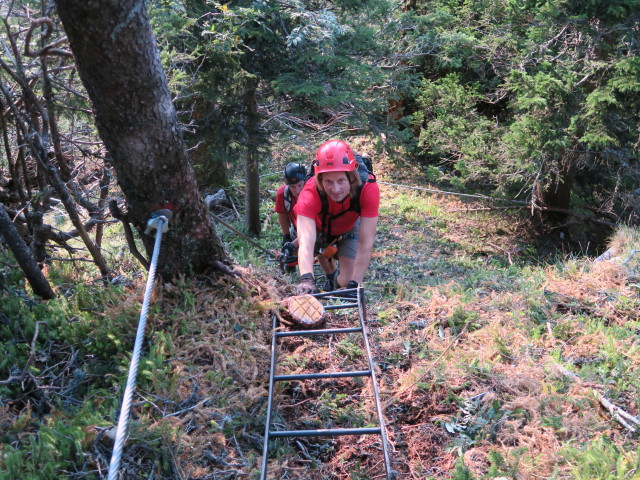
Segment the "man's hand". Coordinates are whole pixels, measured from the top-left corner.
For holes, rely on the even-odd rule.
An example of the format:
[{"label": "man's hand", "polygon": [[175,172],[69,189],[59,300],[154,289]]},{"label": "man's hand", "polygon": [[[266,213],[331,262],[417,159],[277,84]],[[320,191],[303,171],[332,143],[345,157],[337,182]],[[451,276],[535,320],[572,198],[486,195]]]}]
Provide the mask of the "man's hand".
[{"label": "man's hand", "polygon": [[283,264],[291,262],[295,251],[295,247],[292,243],[288,242],[284,244],[280,253],[275,260]]},{"label": "man's hand", "polygon": [[282,246],[284,247],[287,243],[291,243],[293,240],[291,234],[283,234],[282,241]]},{"label": "man's hand", "polygon": [[315,294],[319,293],[314,277],[312,273],[305,273],[300,278],[300,283],[296,287],[296,295],[311,294]]}]

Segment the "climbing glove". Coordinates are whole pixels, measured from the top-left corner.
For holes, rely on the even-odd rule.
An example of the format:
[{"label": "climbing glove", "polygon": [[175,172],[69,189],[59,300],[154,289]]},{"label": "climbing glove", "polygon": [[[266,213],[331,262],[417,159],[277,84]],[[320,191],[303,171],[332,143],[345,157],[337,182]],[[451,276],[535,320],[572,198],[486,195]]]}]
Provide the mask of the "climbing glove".
[{"label": "climbing glove", "polygon": [[319,293],[319,291],[312,273],[308,273],[301,275],[300,282],[296,287],[296,295],[311,294],[315,294]]},{"label": "climbing glove", "polygon": [[292,243],[288,242],[283,245],[283,246],[281,251],[276,260],[282,264],[289,263],[294,260],[291,258],[294,257],[295,247]]},{"label": "climbing glove", "polygon": [[283,248],[287,243],[291,243],[293,240],[291,234],[283,234],[282,243]]}]

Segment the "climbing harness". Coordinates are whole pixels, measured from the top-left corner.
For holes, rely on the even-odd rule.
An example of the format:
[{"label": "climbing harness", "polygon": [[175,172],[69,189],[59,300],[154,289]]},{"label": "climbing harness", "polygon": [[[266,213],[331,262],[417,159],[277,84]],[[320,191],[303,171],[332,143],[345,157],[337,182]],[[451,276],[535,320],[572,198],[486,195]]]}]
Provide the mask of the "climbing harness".
[{"label": "climbing harness", "polygon": [[[286,331],[279,327],[279,319],[277,315],[273,316],[273,333],[272,338],[268,396],[260,480],[266,480],[269,448],[270,440],[278,438],[291,437],[333,437],[349,435],[377,435],[381,436],[381,441],[387,480],[395,480],[396,474],[392,467],[383,415],[375,372],[375,366],[372,356],[367,334],[367,315],[363,287],[354,288],[312,295],[317,299],[331,302],[335,300],[337,295],[357,293],[357,301],[346,301],[342,303],[324,304],[325,311],[341,309],[358,309],[359,326],[344,328],[332,328]],[[369,377],[371,380],[378,425],[373,427],[361,428],[330,428],[310,430],[276,430],[272,424],[275,382],[346,378],[350,377]],[[277,353],[278,341],[285,337],[297,337],[327,336],[345,334],[351,333],[361,334],[363,348],[367,358],[368,370],[356,371],[344,371],[325,373],[309,373],[286,375],[276,374]]]},{"label": "climbing harness", "polygon": [[120,413],[114,446],[108,473],[108,480],[117,480],[122,453],[127,430],[133,394],[135,388],[137,373],[148,312],[156,271],[162,236],[168,229],[168,224],[172,215],[171,210],[163,209],[153,213],[147,224],[145,234],[150,234],[156,229],[155,243],[149,270],[144,298],[142,307],[131,361]]}]

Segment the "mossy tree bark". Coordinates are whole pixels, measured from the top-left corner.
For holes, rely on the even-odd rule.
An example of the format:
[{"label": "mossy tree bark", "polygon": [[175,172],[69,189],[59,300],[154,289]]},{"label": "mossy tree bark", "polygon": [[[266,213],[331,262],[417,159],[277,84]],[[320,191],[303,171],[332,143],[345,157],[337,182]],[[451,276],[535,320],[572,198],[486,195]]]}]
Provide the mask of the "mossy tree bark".
[{"label": "mossy tree bark", "polygon": [[245,166],[246,186],[246,219],[248,230],[252,233],[256,235],[260,234],[260,215],[259,208],[260,204],[259,189],[258,154],[257,150],[258,122],[258,111],[256,97],[256,80],[253,78],[248,78],[244,96],[244,104],[246,121],[247,137],[247,150]]}]

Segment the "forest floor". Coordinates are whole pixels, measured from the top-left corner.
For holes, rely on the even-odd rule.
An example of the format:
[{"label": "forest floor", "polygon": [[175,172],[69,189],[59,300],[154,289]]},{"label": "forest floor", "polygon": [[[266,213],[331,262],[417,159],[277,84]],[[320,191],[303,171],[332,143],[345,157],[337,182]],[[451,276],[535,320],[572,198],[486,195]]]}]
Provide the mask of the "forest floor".
[{"label": "forest floor", "polygon": [[[374,358],[396,479],[579,479],[640,478],[640,458],[637,437],[640,383],[636,375],[640,360],[637,335],[640,330],[637,259],[626,261],[640,238],[635,230],[621,229],[611,241],[614,256],[606,261],[556,252],[544,258],[535,250],[523,212],[385,183],[418,186],[419,175],[405,168],[401,177],[392,165],[377,164],[382,198],[376,246],[366,281],[369,338]],[[221,232],[236,263],[236,276],[195,278],[158,286],[148,319],[147,339],[120,478],[199,479],[259,479],[268,386],[272,316],[283,298],[292,294],[297,275],[284,273],[231,232]],[[0,480],[16,478],[14,472],[33,472],[23,478],[103,478],[110,459],[115,421],[145,279],[130,266],[121,272],[130,281],[113,295],[94,285],[79,287],[61,281],[57,288],[64,298],[64,314],[51,316],[47,360],[41,352],[32,365],[34,386],[27,380],[12,390],[0,390],[0,431],[5,431],[0,448]],[[277,439],[269,449],[269,479],[383,479],[385,472],[379,437]],[[371,384],[356,378],[287,383],[276,390],[275,429],[367,426],[375,423]],[[284,339],[279,345],[280,365],[286,373],[362,369],[362,348],[350,334],[319,339]],[[328,326],[345,325],[352,320],[347,314],[330,314]],[[83,325],[74,347],[69,328]],[[12,313],[8,304],[1,321],[8,329]],[[56,461],[49,476],[45,457]],[[25,345],[34,331],[24,329]],[[65,440],[70,439],[68,453],[61,452]]]},{"label": "forest floor", "polygon": [[[612,408],[618,407],[634,418],[638,413],[638,383],[633,374],[638,363],[638,283],[630,263],[622,267],[623,253],[633,250],[634,232],[613,239],[618,256],[607,262],[594,262],[594,258],[563,255],[561,250],[544,260],[533,249],[526,218],[516,212],[458,198],[384,184],[384,173],[377,177],[381,181],[382,205],[376,247],[366,282],[370,340],[375,361],[394,468],[398,479],[546,478],[634,478],[640,474],[635,426],[621,426]],[[279,273],[271,263],[256,261],[239,269],[234,306],[227,300],[214,301],[218,291],[230,291],[228,286],[205,286],[195,295],[202,308],[193,312],[189,322],[200,326],[176,346],[176,357],[183,359],[183,397],[188,398],[199,384],[198,397],[208,404],[171,421],[197,427],[181,437],[180,462],[183,478],[258,478],[269,366],[271,314],[283,297],[290,295],[297,276]],[[269,478],[308,479],[363,479],[386,478],[379,436],[360,437],[279,439],[270,447]],[[273,424],[276,429],[344,428],[376,425],[371,384],[355,379],[289,382],[276,389],[277,412]],[[321,339],[284,339],[279,345],[279,373],[322,372],[365,369],[363,352],[354,334]],[[354,319],[345,314],[331,314],[327,323],[332,327],[351,325]],[[394,177],[393,182],[414,185],[416,176],[406,170],[406,179]],[[233,253],[246,261],[252,255],[239,246]],[[246,301],[252,295],[254,316],[246,314]]]}]

